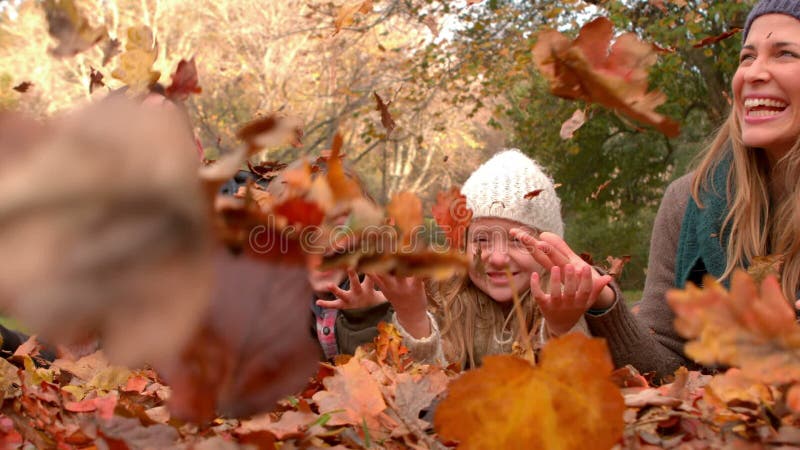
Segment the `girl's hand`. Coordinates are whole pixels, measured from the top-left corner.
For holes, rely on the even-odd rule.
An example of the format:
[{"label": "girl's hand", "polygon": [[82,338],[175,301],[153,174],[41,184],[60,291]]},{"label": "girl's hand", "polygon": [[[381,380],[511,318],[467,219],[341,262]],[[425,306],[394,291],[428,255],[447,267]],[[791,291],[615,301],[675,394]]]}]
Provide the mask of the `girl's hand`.
[{"label": "girl's hand", "polygon": [[351,269],[347,272],[350,282],[350,290],[344,290],[333,284],[328,285],[328,290],[337,297],[335,300],[327,300],[317,299],[316,304],[321,307],[336,309],[355,309],[375,306],[386,302],[387,300],[382,292],[374,289],[374,281],[369,277],[365,277],[363,282],[359,281],[357,273]]},{"label": "girl's hand", "polygon": [[367,277],[373,280],[378,286],[385,297],[392,305],[399,323],[413,337],[419,339],[430,336],[431,330],[429,319],[427,313],[427,298],[422,279],[415,277],[401,277],[390,275],[367,274]]},{"label": "girl's hand", "polygon": [[595,302],[602,289],[608,289],[607,284],[611,281],[612,277],[605,275],[593,278],[594,269],[586,263],[578,272],[572,264],[567,263],[563,270],[558,266],[553,266],[550,272],[549,293],[545,293],[540,283],[539,273],[535,272],[531,275],[531,291],[544,316],[549,330],[556,336],[564,334],[574,327],[581,317]]}]

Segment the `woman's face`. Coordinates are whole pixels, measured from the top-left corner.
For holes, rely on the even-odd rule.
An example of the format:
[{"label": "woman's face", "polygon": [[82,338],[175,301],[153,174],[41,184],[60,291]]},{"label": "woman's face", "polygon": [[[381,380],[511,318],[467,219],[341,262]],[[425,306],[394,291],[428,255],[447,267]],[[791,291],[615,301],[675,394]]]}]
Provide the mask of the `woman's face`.
[{"label": "woman's face", "polygon": [[[471,223],[467,235],[467,253],[475,262],[475,257],[480,251],[480,264],[473,263],[470,267],[469,276],[472,282],[482,291],[494,300],[501,303],[512,301],[513,297],[512,284],[518,294],[530,288],[530,277],[534,270],[541,273],[542,268],[534,259],[532,255],[521,242],[509,236],[509,230],[513,228],[523,228],[534,234],[532,229],[506,219],[496,218],[478,218]],[[510,279],[507,272],[511,274]]]},{"label": "woman's face", "polygon": [[732,84],[736,109],[741,125],[743,142],[747,147],[763,148],[772,160],[779,159],[789,151],[800,135],[800,21],[790,16],[779,14],[766,14],[754,20],[740,55],[740,64],[734,75]]}]

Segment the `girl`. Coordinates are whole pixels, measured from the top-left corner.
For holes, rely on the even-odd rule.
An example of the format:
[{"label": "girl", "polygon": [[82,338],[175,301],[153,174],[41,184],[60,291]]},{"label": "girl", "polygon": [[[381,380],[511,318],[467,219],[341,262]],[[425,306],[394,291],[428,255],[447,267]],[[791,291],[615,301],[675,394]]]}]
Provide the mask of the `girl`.
[{"label": "girl", "polygon": [[[572,321],[566,328],[561,316],[564,310],[592,302],[600,295],[615,297],[609,285],[610,277],[596,272],[580,258],[552,271],[549,275],[550,292],[538,282],[548,278],[547,269],[535,259],[530,246],[523,241],[546,231],[560,237],[563,233],[560,203],[551,180],[535,162],[517,150],[507,150],[497,154],[471,174],[461,191],[474,215],[467,231],[466,251],[473,261],[467,276],[441,284],[425,283],[417,278],[406,278],[370,274],[395,310],[393,319],[412,355],[421,362],[457,363],[464,367],[477,367],[485,355],[511,352],[513,343],[523,338],[514,310],[514,295],[520,298],[526,331],[539,343],[550,336],[562,334],[573,328],[586,332],[585,324]],[[559,307],[540,312],[531,294],[532,280],[537,301],[558,303]],[[533,198],[526,198],[526,194],[539,191]],[[426,313],[430,303],[435,314]]]},{"label": "girl", "polygon": [[[734,269],[745,267],[757,256],[780,254],[784,256],[782,279],[784,295],[794,302],[800,283],[800,163],[800,65],[800,0],[762,0],[751,10],[745,25],[739,65],[732,80],[733,106],[729,116],[706,151],[697,169],[673,182],[666,191],[656,218],[652,235],[647,279],[638,315],[635,319],[620,300],[599,298],[585,316],[592,334],[607,338],[616,365],[632,364],[643,372],[654,371],[662,377],[670,374],[681,365],[690,365],[683,352],[684,341],[673,328],[674,315],[664,299],[668,288],[683,287],[688,281],[700,285],[706,273],[726,283]],[[570,252],[555,256],[560,261]]]}]

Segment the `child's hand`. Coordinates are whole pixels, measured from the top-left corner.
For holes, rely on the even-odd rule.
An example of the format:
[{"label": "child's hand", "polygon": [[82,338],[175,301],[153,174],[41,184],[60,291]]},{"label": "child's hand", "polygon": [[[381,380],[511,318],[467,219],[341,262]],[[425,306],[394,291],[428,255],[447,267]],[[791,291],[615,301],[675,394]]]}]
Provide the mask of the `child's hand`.
[{"label": "child's hand", "polygon": [[328,290],[337,297],[335,300],[327,300],[317,299],[316,304],[321,307],[336,309],[353,309],[369,307],[385,303],[387,300],[382,292],[374,289],[374,281],[369,277],[365,277],[363,282],[359,281],[357,273],[352,270],[348,270],[348,275],[350,282],[350,290],[344,290],[333,284],[328,286]]},{"label": "child's hand", "polygon": [[612,278],[606,274],[593,280],[593,268],[586,263],[577,273],[572,264],[567,263],[564,267],[562,276],[562,269],[558,266],[553,266],[550,271],[549,294],[545,293],[540,283],[539,273],[535,272],[531,275],[531,293],[542,311],[549,330],[556,336],[564,334],[574,327],[581,317],[595,302],[602,289],[606,288]]},{"label": "child's hand", "polygon": [[387,300],[392,304],[398,321],[407,332],[417,339],[428,337],[431,333],[430,323],[427,313],[427,298],[422,279],[415,277],[401,277],[389,275],[368,274],[367,277],[374,280]]}]

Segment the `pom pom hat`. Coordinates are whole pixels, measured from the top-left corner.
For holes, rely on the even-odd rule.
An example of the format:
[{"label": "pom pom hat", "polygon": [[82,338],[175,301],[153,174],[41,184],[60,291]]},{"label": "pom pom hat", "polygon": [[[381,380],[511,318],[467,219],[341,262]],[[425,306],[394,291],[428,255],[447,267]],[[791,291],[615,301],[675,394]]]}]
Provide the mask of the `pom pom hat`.
[{"label": "pom pom hat", "polygon": [[751,10],[746,20],[742,40],[743,44],[746,40],[752,24],[755,19],[763,15],[770,14],[781,14],[788,15],[800,20],[800,0],[762,0]]},{"label": "pom pom hat", "polygon": [[[466,198],[467,206],[473,211],[473,219],[484,217],[492,217],[508,219],[541,231],[548,231],[563,237],[563,222],[560,210],[560,200],[556,194],[552,179],[546,175],[537,163],[516,149],[508,149],[496,154],[473,172],[464,184],[461,191]],[[540,194],[525,199],[526,194],[540,189]]]}]

